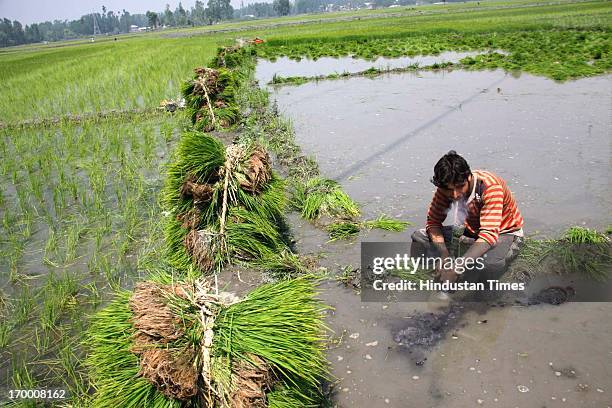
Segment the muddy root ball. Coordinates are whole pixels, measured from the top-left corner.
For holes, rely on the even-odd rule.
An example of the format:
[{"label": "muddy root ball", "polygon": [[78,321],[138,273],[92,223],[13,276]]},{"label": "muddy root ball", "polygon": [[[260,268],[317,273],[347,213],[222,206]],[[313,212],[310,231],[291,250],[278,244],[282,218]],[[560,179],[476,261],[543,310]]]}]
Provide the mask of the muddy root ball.
[{"label": "muddy root ball", "polygon": [[211,97],[221,92],[218,82],[219,72],[215,69],[201,67],[194,69],[195,74],[196,72],[197,77],[194,81],[194,93],[198,94],[203,95],[205,94],[204,89],[208,93],[209,97]]},{"label": "muddy root ball", "polygon": [[139,375],[145,378],[167,397],[183,400],[190,398],[196,395],[198,389],[197,384],[198,375],[194,367],[193,361],[195,357],[195,353],[189,349],[175,354],[173,351],[165,349],[149,349],[141,353],[141,358]]},{"label": "muddy root ball", "polygon": [[192,364],[195,357],[193,350],[187,349],[177,352],[161,348],[160,346],[177,340],[184,335],[180,318],[174,315],[166,303],[165,294],[171,293],[178,296],[186,297],[185,288],[181,286],[161,285],[150,282],[142,282],[137,285],[129,302],[132,313],[132,323],[136,331],[133,338],[132,352],[140,356],[140,366],[139,375],[146,379],[165,395],[172,398],[186,399],[195,395],[197,391],[197,373]]},{"label": "muddy root ball", "polygon": [[201,217],[201,211],[196,207],[195,207],[185,212],[177,215],[177,219],[181,224],[182,227],[190,230],[197,229],[199,225]]},{"label": "muddy root ball", "polygon": [[214,189],[210,184],[204,183],[198,183],[193,175],[191,175],[186,178],[181,187],[181,195],[184,197],[192,197],[196,204],[208,202],[212,199]]},{"label": "muddy root ball", "polygon": [[182,288],[177,286],[173,289],[162,289],[163,285],[159,285],[149,282],[142,282],[137,285],[131,298],[130,297],[129,305],[132,311],[132,323],[136,331],[133,344],[133,352],[138,352],[145,348],[149,348],[153,344],[165,344],[176,340],[183,336],[184,334],[180,320],[170,309],[166,304],[164,293],[166,291],[171,291],[179,296],[184,296],[184,292]]},{"label": "muddy root ball", "polygon": [[204,272],[209,271],[214,267],[214,246],[212,241],[213,235],[203,230],[192,230],[184,237],[184,245],[188,253],[190,254],[198,268]]},{"label": "muddy root ball", "polygon": [[252,152],[247,162],[245,173],[246,178],[240,182],[242,188],[253,193],[259,193],[267,182],[271,179],[272,175],[269,155],[262,147],[258,146]]},{"label": "muddy root ball", "polygon": [[267,407],[266,398],[266,393],[270,391],[274,380],[269,365],[262,359],[254,355],[249,355],[248,358],[251,362],[245,360],[241,360],[233,363],[233,372],[235,376],[233,379],[235,390],[231,395],[231,406],[235,408],[263,408]]}]

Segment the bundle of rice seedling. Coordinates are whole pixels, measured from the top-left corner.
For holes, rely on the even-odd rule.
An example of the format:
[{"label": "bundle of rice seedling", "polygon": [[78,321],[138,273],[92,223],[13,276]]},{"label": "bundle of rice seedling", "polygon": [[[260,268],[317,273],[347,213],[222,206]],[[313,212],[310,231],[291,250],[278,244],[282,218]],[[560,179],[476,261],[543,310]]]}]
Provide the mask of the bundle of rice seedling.
[{"label": "bundle of rice seedling", "polygon": [[165,236],[168,247],[168,257],[172,265],[181,270],[189,270],[194,266],[204,273],[220,268],[231,257],[244,260],[260,259],[271,254],[277,254],[287,249],[287,240],[283,233],[284,224],[282,214],[285,204],[284,183],[272,172],[268,153],[256,143],[232,145],[225,148],[216,138],[196,132],[187,132],[182,137],[178,147],[175,161],[169,166],[166,185],[162,194],[162,201],[168,215],[165,231]]},{"label": "bundle of rice seedling", "polygon": [[226,46],[218,48],[216,56],[211,63],[210,66],[214,68],[238,68],[244,65],[246,59],[251,57],[255,53],[255,49],[242,47],[242,46],[238,44],[233,46]]},{"label": "bundle of rice seedling", "polygon": [[401,232],[405,230],[407,226],[411,225],[411,223],[407,221],[403,221],[390,218],[384,214],[381,214],[378,218],[374,220],[369,220],[362,223],[363,227],[369,229],[380,229],[388,231],[397,232]]},{"label": "bundle of rice seedling", "polygon": [[565,233],[563,237],[568,243],[573,244],[591,244],[596,245],[601,244],[605,244],[610,242],[610,240],[605,234],[601,233],[594,229],[590,229],[585,227],[574,226],[569,228]]},{"label": "bundle of rice seedling", "polygon": [[612,268],[612,242],[606,235],[592,229],[577,226],[567,229],[560,239],[546,239],[542,240],[526,239],[525,243],[518,256],[518,262],[513,267],[513,275],[525,280],[531,278],[534,274],[555,272],[561,274],[582,274],[594,280],[603,281],[608,279],[609,272]]},{"label": "bundle of rice seedling", "polygon": [[320,177],[313,177],[304,183],[298,182],[294,185],[292,204],[294,208],[301,212],[303,218],[310,220],[318,219],[323,214],[331,217],[348,218],[359,216],[360,212],[356,203],[345,193],[337,182]]},{"label": "bundle of rice seedling", "polygon": [[93,316],[85,342],[90,351],[86,358],[95,391],[92,397],[92,407],[297,407],[316,406],[321,396],[319,388],[320,381],[327,377],[327,367],[323,352],[323,307],[316,298],[315,279],[310,276],[261,286],[241,300],[227,293],[217,293],[208,282],[200,280],[192,284],[165,284],[154,282],[142,282],[131,292],[122,290],[108,306]]},{"label": "bundle of rice seedling", "polygon": [[256,265],[266,270],[269,277],[273,279],[284,279],[299,276],[307,273],[316,266],[316,259],[311,256],[298,255],[288,250],[281,250],[283,251],[268,254],[255,262]]},{"label": "bundle of rice seedling", "polygon": [[380,229],[395,232],[403,232],[407,226],[411,224],[410,222],[397,220],[391,218],[383,214],[376,219],[360,222],[349,220],[343,220],[331,223],[326,228],[330,237],[330,241],[334,241],[342,239],[350,239],[355,237],[359,233],[361,229],[365,229],[369,230],[374,229]]},{"label": "bundle of rice seedling", "polygon": [[211,131],[218,127],[227,127],[234,123],[238,120],[240,111],[236,101],[237,73],[233,71],[223,68],[216,69],[200,67],[195,69],[195,77],[183,85],[181,91],[184,98],[187,112],[196,130]]},{"label": "bundle of rice seedling", "polygon": [[361,228],[359,223],[352,221],[339,221],[329,224],[326,228],[327,232],[329,233],[330,241],[334,241],[342,239],[350,239],[355,237],[360,232]]}]

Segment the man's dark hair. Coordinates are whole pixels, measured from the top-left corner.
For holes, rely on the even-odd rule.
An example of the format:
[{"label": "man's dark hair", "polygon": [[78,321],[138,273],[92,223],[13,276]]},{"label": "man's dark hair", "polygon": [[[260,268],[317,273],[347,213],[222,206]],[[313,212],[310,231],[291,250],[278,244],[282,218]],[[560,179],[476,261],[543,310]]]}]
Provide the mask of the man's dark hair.
[{"label": "man's dark hair", "polygon": [[440,159],[436,164],[434,168],[434,175],[431,181],[435,186],[445,188],[450,184],[462,184],[467,180],[471,173],[470,167],[465,159],[453,150],[451,150]]}]

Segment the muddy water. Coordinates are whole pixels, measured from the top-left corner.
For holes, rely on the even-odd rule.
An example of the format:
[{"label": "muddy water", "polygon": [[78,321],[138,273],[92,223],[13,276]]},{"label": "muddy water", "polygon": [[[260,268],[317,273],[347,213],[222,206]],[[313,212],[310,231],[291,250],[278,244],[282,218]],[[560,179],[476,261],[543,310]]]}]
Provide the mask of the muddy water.
[{"label": "muddy water", "polygon": [[[507,179],[525,217],[527,232],[560,233],[566,226],[581,223],[601,228],[609,224],[612,205],[610,183],[611,77],[599,77],[561,84],[527,75],[516,78],[497,71],[471,73],[467,72],[404,74],[374,79],[356,78],[345,81],[328,81],[280,89],[275,94],[281,111],[293,120],[298,141],[306,152],[316,157],[325,176],[339,180],[348,192],[363,205],[367,217],[382,212],[422,224],[433,189],[429,181],[435,161],[451,148],[465,155],[472,167],[492,170]],[[612,319],[612,305],[604,303],[492,307],[485,305],[465,308],[430,348],[411,348],[398,344],[399,333],[425,312],[445,313],[444,303],[362,303],[357,293],[331,280],[322,285],[322,299],[335,308],[327,322],[341,341],[327,353],[337,380],[333,402],[339,407],[556,407],[612,407]],[[291,219],[300,252],[325,254],[320,262],[334,274],[347,265],[359,266],[359,240],[408,240],[411,230],[401,234],[371,232],[354,242],[325,243],[326,233],[297,218]]]},{"label": "muddy water", "polygon": [[466,157],[472,168],[488,169],[504,177],[515,194],[530,231],[556,232],[571,224],[582,224],[604,228],[608,223],[612,200],[610,185],[610,159],[612,88],[610,77],[598,77],[562,84],[528,75],[515,78],[500,71],[488,72],[455,71],[448,73],[395,74],[377,79],[355,78],[344,81],[329,81],[281,89],[275,94],[281,110],[293,120],[298,140],[306,152],[316,157],[324,174],[342,182],[349,193],[365,206],[366,213],[373,214],[382,211],[416,221],[423,218],[434,188],[429,182],[436,159],[453,148]]},{"label": "muddy water", "polygon": [[262,60],[258,63],[257,68],[256,78],[262,85],[270,82],[275,74],[282,77],[295,76],[301,76],[310,77],[324,75],[360,72],[372,68],[383,70],[387,69],[404,68],[416,64],[422,67],[446,62],[455,63],[468,56],[475,56],[480,52],[457,52],[449,51],[437,55],[391,58],[380,57],[371,61],[363,59],[348,57],[335,58],[323,57],[316,60],[304,59],[298,62],[287,57],[278,58],[275,62]]}]

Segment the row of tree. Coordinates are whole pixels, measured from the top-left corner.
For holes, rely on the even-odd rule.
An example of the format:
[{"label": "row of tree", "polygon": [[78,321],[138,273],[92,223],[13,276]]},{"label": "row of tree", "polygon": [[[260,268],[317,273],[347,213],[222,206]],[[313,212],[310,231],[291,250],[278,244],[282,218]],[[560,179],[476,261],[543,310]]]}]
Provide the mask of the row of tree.
[{"label": "row of tree", "polygon": [[[274,0],[274,3],[260,2],[253,3],[234,11],[234,18],[239,19],[248,16],[253,16],[258,18],[267,17],[285,16],[290,14],[292,11],[292,5],[289,0]],[[306,0],[310,2],[314,0]]]},{"label": "row of tree", "polygon": [[205,7],[203,1],[197,0],[194,7],[188,10],[183,7],[181,2],[173,12],[168,4],[163,12],[147,11],[146,15],[148,26],[154,28],[162,26],[173,27],[203,25],[223,20],[232,19],[234,10],[229,0],[208,0],[207,7]]},{"label": "row of tree", "polygon": [[252,3],[235,11],[228,0],[208,0],[206,7],[202,1],[197,0],[194,6],[186,10],[180,2],[173,12],[168,4],[163,12],[148,11],[144,14],[130,14],[127,10],[118,11],[108,10],[104,5],[101,13],[87,14],[76,20],[57,20],[23,26],[19,21],[11,21],[5,18],[0,21],[0,47],[4,47],[46,41],[57,41],[91,35],[98,32],[102,34],[116,34],[129,32],[132,26],[156,28],[166,26],[174,27],[212,24],[218,21],[249,16],[262,17],[284,16],[291,14],[299,14],[325,11],[330,3],[336,6],[345,6],[349,8],[362,5],[368,1],[376,6],[384,7],[394,4],[406,5],[415,3],[415,0],[295,0],[291,4],[289,0],[275,0],[271,3],[263,2]]},{"label": "row of tree", "polygon": [[31,24],[24,27],[19,21],[12,21],[6,18],[0,20],[0,47],[47,41],[57,41],[91,35],[98,33],[111,35],[129,32],[132,26],[157,28],[163,26],[187,26],[211,24],[217,21],[234,18],[234,11],[229,0],[208,0],[207,8],[202,1],[198,0],[191,9],[185,9],[181,2],[173,12],[168,4],[163,12],[155,12],[149,11],[145,14],[132,14],[125,10],[119,11],[108,10],[104,5],[101,13],[87,14],[76,20],[57,20]]}]

